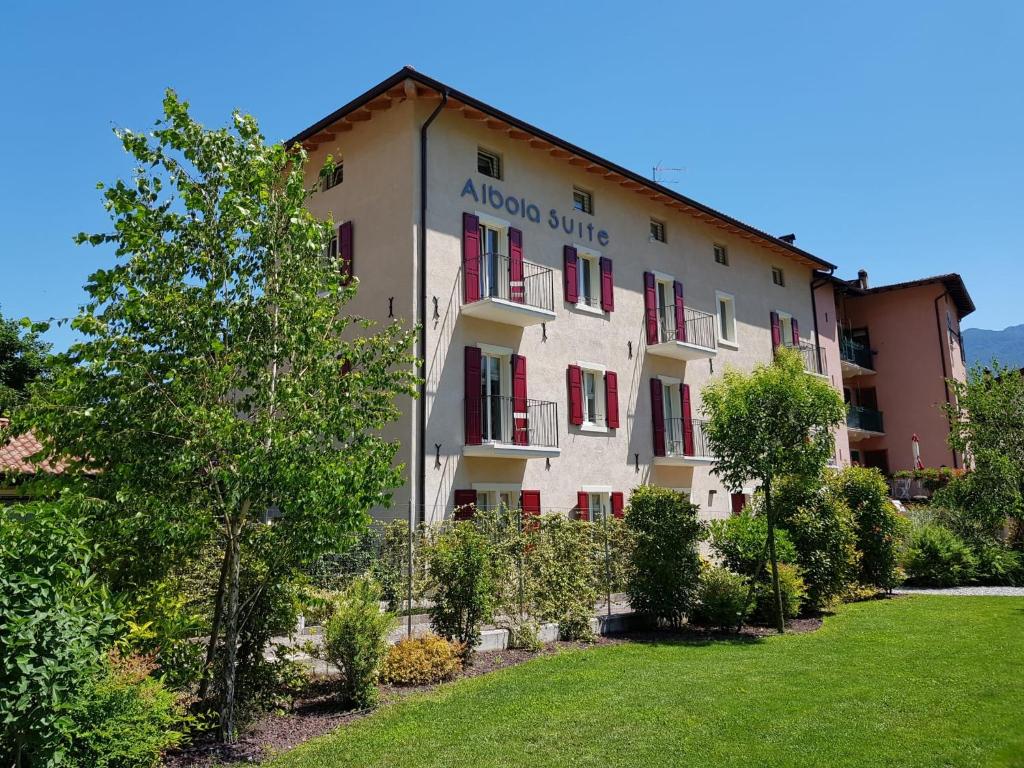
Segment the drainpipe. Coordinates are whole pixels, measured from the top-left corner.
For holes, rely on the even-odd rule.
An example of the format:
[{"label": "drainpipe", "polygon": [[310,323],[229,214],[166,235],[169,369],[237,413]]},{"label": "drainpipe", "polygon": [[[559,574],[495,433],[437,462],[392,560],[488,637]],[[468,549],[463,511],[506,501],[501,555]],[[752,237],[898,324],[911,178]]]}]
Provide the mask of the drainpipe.
[{"label": "drainpipe", "polygon": [[[818,371],[823,371],[818,319],[816,305],[816,289],[827,284],[828,280],[824,278],[817,280],[812,277],[810,288],[812,303],[812,314]],[[828,269],[827,277],[832,277],[835,267]],[[837,329],[838,327],[838,317],[837,319]]]},{"label": "drainpipe", "polygon": [[[934,308],[939,342],[940,358],[943,374],[943,386],[945,398],[947,405],[951,405],[948,383],[948,371],[945,358],[945,352],[948,345],[943,335],[939,311],[939,301],[944,300],[949,294],[948,289],[938,296],[934,301]],[[952,460],[954,469],[959,467],[956,451],[952,449]]]},{"label": "drainpipe", "polygon": [[425,438],[426,416],[426,360],[427,352],[426,337],[427,317],[426,313],[427,295],[426,259],[427,243],[426,219],[427,215],[427,149],[428,145],[427,132],[430,126],[448,102],[448,90],[441,92],[441,101],[422,125],[420,131],[420,209],[418,243],[419,323],[418,344],[418,360],[417,365],[420,382],[418,386],[416,457],[417,465],[416,498],[418,509],[414,511],[420,524],[425,521],[425,501],[426,463]]}]

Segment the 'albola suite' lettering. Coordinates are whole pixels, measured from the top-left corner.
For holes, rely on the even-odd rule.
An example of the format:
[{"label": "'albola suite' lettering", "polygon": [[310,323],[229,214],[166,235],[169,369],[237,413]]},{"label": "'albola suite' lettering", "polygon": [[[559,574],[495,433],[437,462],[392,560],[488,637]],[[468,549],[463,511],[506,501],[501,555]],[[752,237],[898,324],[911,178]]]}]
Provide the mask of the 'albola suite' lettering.
[{"label": "'albola suite' lettering", "polygon": [[[506,195],[492,185],[481,183],[479,191],[471,178],[467,178],[459,197],[472,196],[475,202],[487,205],[496,210],[537,223],[541,223],[541,211],[537,205],[526,201],[525,198]],[[561,214],[554,208],[550,208],[546,224],[553,230],[560,230],[566,234],[590,242],[596,241],[602,246],[607,246],[610,239],[606,230],[596,230],[593,224],[572,216]]]}]

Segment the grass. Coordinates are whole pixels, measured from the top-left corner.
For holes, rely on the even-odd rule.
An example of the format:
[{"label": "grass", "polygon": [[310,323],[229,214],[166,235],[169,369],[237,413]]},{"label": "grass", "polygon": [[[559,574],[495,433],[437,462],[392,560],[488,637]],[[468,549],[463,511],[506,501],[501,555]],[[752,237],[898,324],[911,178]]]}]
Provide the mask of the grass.
[{"label": "grass", "polygon": [[272,768],[337,768],[351,766],[687,766],[1024,766],[1024,598],[921,597],[846,605],[816,633],[744,642],[626,644],[560,654],[410,698],[277,758]]}]

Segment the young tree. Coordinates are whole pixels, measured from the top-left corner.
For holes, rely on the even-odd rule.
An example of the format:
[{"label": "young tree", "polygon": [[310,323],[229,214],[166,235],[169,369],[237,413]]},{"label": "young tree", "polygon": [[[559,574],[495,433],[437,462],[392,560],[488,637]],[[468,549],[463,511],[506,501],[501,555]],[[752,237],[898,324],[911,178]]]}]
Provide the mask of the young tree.
[{"label": "young tree", "polygon": [[834,451],[834,429],[844,420],[846,408],[840,395],[826,382],[805,372],[802,360],[796,352],[780,348],[772,364],[758,366],[750,375],[727,369],[722,378],[708,385],[702,392],[703,410],[709,421],[705,431],[712,453],[716,458],[715,471],[730,487],[739,487],[752,478],[759,482],[763,493],[768,532],[767,541],[776,606],[776,619],[779,632],[784,632],[784,616],[779,584],[775,532],[779,514],[773,507],[772,487],[775,479],[784,476],[808,478],[818,477]]},{"label": "young tree", "polygon": [[[397,398],[416,394],[410,332],[393,323],[377,330],[341,311],[358,286],[324,256],[332,224],[315,220],[306,209],[305,154],[300,148],[266,144],[254,118],[235,112],[232,126],[208,131],[189,115],[188,105],[168,90],[156,129],[149,135],[124,130],[116,133],[137,167],[132,181],[119,180],[103,192],[114,225],[111,234],[78,235],[78,242],[116,246],[116,265],[95,271],[86,287],[90,298],[71,323],[84,338],[57,359],[52,382],[38,388],[21,417],[22,426],[35,429],[45,447],[69,461],[71,474],[89,473],[91,493],[106,504],[93,520],[115,558],[113,572],[121,590],[160,576],[176,559],[194,556],[200,543],[216,542],[220,552],[220,584],[211,614],[207,670],[220,670],[220,736],[226,741],[235,737],[239,640],[258,600],[366,522],[366,509],[386,502],[402,476],[393,463],[396,449],[378,431],[398,415]],[[263,558],[259,569],[247,575],[244,605],[240,590],[241,562],[248,556]],[[282,513],[273,526],[264,525],[274,508]]]},{"label": "young tree", "polygon": [[40,340],[35,328],[24,329],[17,321],[3,318],[0,314],[0,416],[8,416],[12,408],[24,399],[26,389],[32,382],[48,374],[48,360],[50,353],[50,345]]}]

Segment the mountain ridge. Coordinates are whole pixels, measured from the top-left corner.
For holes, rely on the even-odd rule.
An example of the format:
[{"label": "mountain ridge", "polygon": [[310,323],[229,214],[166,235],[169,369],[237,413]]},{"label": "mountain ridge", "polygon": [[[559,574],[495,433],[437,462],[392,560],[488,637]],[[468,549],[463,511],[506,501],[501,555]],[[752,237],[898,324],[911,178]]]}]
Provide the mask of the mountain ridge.
[{"label": "mountain ridge", "polygon": [[961,331],[967,356],[968,365],[973,367],[976,363],[987,364],[993,359],[998,360],[1001,364],[1019,368],[1024,367],[1024,323],[999,330],[992,330],[971,328]]}]

